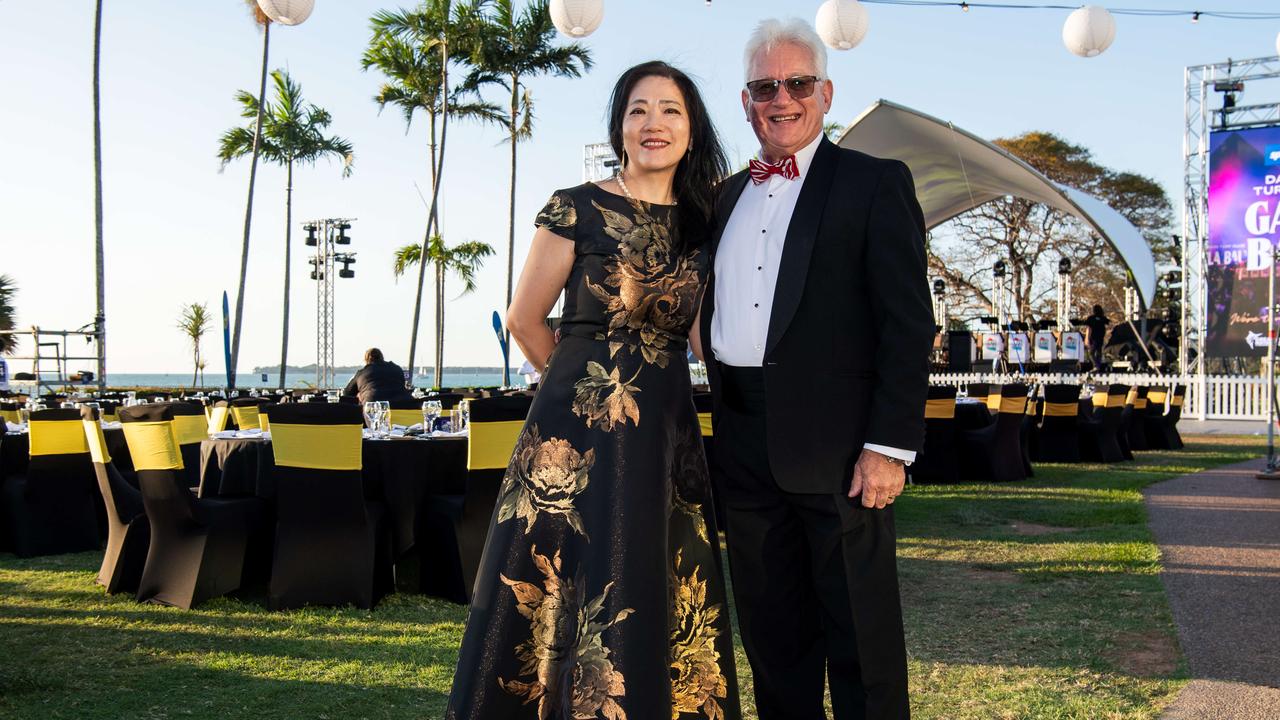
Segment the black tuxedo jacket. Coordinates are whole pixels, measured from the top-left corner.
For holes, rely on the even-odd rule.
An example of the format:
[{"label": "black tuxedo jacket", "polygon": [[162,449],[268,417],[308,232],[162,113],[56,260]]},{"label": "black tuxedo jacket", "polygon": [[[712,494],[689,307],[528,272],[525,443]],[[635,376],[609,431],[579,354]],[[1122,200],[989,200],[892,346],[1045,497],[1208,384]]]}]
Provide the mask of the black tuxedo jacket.
[{"label": "black tuxedo jacket", "polygon": [[[935,330],[926,274],[923,217],[908,168],[901,161],[881,159],[838,147],[823,137],[806,176],[784,241],[764,353],[769,468],[780,488],[793,493],[847,493],[855,462],[865,442],[918,451],[923,442],[930,351]],[[716,282],[736,282],[736,278],[717,278],[713,270],[702,300],[700,329],[713,397],[713,419],[723,412],[721,375],[711,344]],[[722,183],[711,247],[712,259],[728,219],[750,177],[745,169]]]}]

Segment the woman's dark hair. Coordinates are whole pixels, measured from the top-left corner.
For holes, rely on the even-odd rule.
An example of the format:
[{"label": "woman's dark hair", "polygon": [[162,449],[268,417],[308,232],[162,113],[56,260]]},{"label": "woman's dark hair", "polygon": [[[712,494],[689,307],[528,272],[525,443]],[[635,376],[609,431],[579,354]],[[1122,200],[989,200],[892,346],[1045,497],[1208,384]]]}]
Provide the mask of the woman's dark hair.
[{"label": "woman's dark hair", "polygon": [[624,150],[622,128],[630,96],[636,84],[648,77],[663,77],[673,81],[683,96],[690,128],[689,151],[679,162],[673,181],[673,191],[678,202],[675,228],[681,240],[689,245],[698,245],[708,236],[718,182],[728,174],[728,164],[718,136],[697,88],[692,79],[682,71],[662,61],[649,61],[635,66],[624,72],[615,85],[611,98],[608,124],[609,140],[616,157],[622,159]]},{"label": "woman's dark hair", "polygon": [[1100,304],[1095,304],[1092,310],[1093,314],[1097,316],[1104,316],[1104,310]]}]

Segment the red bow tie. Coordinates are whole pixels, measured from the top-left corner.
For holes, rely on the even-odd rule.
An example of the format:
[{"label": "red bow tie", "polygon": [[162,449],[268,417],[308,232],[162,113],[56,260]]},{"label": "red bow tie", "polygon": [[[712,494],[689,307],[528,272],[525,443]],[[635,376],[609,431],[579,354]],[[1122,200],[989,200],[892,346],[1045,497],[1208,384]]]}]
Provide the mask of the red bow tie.
[{"label": "red bow tie", "polygon": [[768,163],[755,159],[749,161],[749,172],[753,182],[758,185],[768,180],[770,176],[775,174],[789,180],[795,180],[800,176],[795,156],[791,154],[775,163]]}]

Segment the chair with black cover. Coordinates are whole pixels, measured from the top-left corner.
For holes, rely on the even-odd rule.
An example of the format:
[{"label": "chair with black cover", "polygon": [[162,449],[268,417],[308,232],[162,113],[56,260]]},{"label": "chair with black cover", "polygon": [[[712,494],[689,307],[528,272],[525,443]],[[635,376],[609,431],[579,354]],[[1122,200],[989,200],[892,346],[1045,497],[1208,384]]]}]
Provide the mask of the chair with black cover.
[{"label": "chair with black cover", "polygon": [[423,592],[461,603],[469,602],[483,549],[503,478],[533,399],[527,396],[513,395],[494,398],[470,399],[470,431],[465,494],[460,496],[432,496],[423,515],[418,537],[427,538],[431,551],[422,551],[421,586]]},{"label": "chair with black cover", "polygon": [[[711,477],[715,478],[718,470],[715,464],[713,451],[714,435],[712,417],[713,395],[708,391],[695,391],[693,393],[693,402],[699,425],[705,455]],[[715,527],[725,527],[723,504],[718,493],[713,493],[709,511],[714,513]]]},{"label": "chair with black cover", "polygon": [[422,408],[423,401],[408,397],[389,401],[390,407],[390,424],[407,427],[423,423],[424,419]]},{"label": "chair with black cover", "polygon": [[1122,412],[1121,426],[1122,440],[1122,450],[1127,450],[1126,459],[1132,459],[1132,451],[1144,451],[1150,449],[1146,437],[1142,419],[1146,412],[1149,388],[1145,386],[1132,386],[1126,399],[1126,404]]},{"label": "chair with black cover", "polygon": [[1168,388],[1153,387],[1149,390],[1147,408],[1141,419],[1141,422],[1149,447],[1156,450],[1165,450],[1176,449],[1181,446],[1181,440],[1176,431],[1176,422],[1170,423],[1168,419],[1170,413],[1174,412],[1175,406],[1180,409],[1180,405],[1174,405],[1173,400],[1178,397],[1176,385],[1171,395]]},{"label": "chair with black cover", "polygon": [[1186,385],[1179,385],[1174,388],[1173,394],[1169,399],[1169,405],[1168,412],[1163,416],[1169,441],[1170,449],[1182,449],[1184,444],[1177,427],[1185,400]]},{"label": "chair with black cover", "polygon": [[1039,462],[1070,463],[1080,462],[1079,400],[1080,386],[1073,384],[1056,384],[1044,386],[1044,401],[1035,443],[1035,460]]},{"label": "chair with black cover", "polygon": [[174,429],[183,462],[186,480],[190,487],[198,487],[200,483],[201,442],[208,438],[208,423],[201,405],[191,402],[175,402],[168,405],[172,408]]},{"label": "chair with black cover", "polygon": [[115,467],[107,447],[100,422],[100,413],[92,408],[81,408],[82,423],[99,488],[105,503],[107,531],[107,544],[96,581],[110,594],[122,592],[137,594],[149,546],[150,530],[141,493],[123,478]]},{"label": "chair with black cover", "polygon": [[231,421],[231,406],[226,400],[218,400],[206,408],[208,421],[207,426],[207,434],[211,435],[215,433],[222,432],[228,429]]},{"label": "chair with black cover", "polygon": [[957,443],[957,431],[955,417],[957,388],[950,386],[929,386],[924,412],[926,433],[922,449],[908,469],[912,482],[924,484],[949,484],[959,482],[959,463]]},{"label": "chair with black cover", "polygon": [[173,421],[173,408],[167,404],[151,404],[123,408],[119,413],[127,445],[133,458],[146,513],[151,529],[151,539],[137,595],[138,600],[189,609],[207,600],[238,589],[241,585],[247,543],[251,530],[262,522],[265,506],[256,498],[234,499],[196,498],[188,487]]},{"label": "chair with black cover", "polygon": [[274,557],[267,599],[271,609],[294,608],[306,605],[350,605],[369,610],[393,585],[389,528],[383,503],[365,501],[362,478],[362,412],[358,406],[324,403],[279,405],[271,410],[272,443],[274,451],[277,516]]},{"label": "chair with black cover", "polygon": [[259,420],[259,407],[262,403],[259,398],[234,398],[230,403],[230,411],[232,420],[235,424],[237,429],[242,430],[258,429],[260,427]]},{"label": "chair with black cover", "polygon": [[1081,419],[1079,426],[1081,460],[1092,462],[1119,462],[1125,459],[1124,454],[1118,439],[1122,413],[1130,386],[1122,384],[1112,384],[1095,392],[1091,399],[1092,413]]},{"label": "chair with black cover", "polygon": [[20,423],[19,403],[15,402],[6,402],[0,402],[0,419],[10,424],[16,425]]},{"label": "chair with black cover", "polygon": [[75,409],[50,409],[31,412],[29,427],[29,461],[26,473],[7,478],[4,484],[4,502],[15,553],[21,558],[93,550],[100,547],[99,509],[101,505],[80,411]]},{"label": "chair with black cover", "polygon": [[1024,480],[1026,476],[1020,436],[1028,388],[1023,384],[1007,384],[1000,387],[1000,401],[994,422],[986,427],[965,432],[962,441],[962,479],[981,482],[1008,482]]}]

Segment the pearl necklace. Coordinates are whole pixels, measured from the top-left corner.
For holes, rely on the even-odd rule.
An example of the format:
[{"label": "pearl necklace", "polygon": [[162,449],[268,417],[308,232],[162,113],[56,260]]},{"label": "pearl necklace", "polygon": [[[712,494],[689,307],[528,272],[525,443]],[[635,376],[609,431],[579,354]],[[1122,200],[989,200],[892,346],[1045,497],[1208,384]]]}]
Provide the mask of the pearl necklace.
[{"label": "pearl necklace", "polygon": [[[623,174],[620,170],[614,177],[623,193],[631,202],[638,202],[629,190],[623,178]],[[672,205],[677,205],[679,201],[673,200]]]}]

